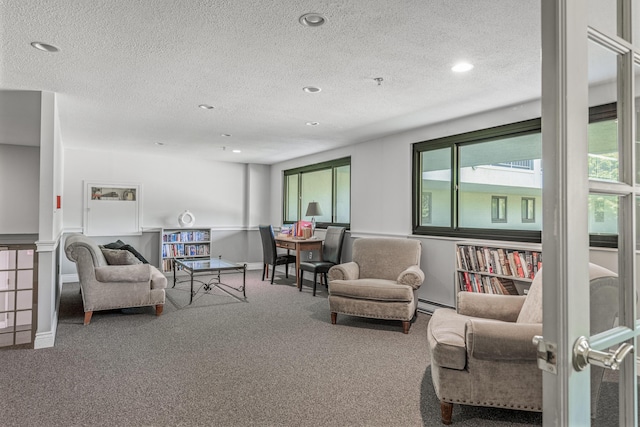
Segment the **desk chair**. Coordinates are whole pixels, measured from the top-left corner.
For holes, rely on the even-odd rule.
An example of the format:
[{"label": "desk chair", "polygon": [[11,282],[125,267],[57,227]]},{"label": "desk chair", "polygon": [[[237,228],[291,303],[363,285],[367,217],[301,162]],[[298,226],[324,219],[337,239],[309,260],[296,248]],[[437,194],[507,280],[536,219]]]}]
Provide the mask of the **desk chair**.
[{"label": "desk chair", "polygon": [[[298,275],[300,276],[300,283],[302,283],[303,277],[303,271],[314,272],[313,289],[313,297],[316,293],[317,277],[318,273],[323,274],[325,286],[328,283],[327,278],[327,274],[330,268],[340,262],[343,243],[346,228],[342,227],[328,226],[323,247],[323,254],[322,261],[308,261],[300,262]],[[302,291],[302,285],[298,290]]]},{"label": "desk chair", "polygon": [[272,265],[273,269],[271,279],[271,284],[273,284],[275,273],[275,269],[276,265],[286,265],[285,276],[288,279],[288,267],[289,263],[296,263],[296,256],[287,254],[278,254],[277,252],[274,233],[271,225],[260,225],[259,228],[262,242],[263,252],[263,268],[262,281],[264,281],[266,272],[268,272],[268,266]]}]

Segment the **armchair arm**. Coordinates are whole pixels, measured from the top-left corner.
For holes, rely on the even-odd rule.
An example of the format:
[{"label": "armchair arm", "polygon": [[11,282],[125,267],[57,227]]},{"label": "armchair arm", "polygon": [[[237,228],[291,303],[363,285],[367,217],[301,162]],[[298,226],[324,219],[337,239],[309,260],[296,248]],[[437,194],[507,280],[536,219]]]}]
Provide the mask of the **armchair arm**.
[{"label": "armchair arm", "polygon": [[134,265],[117,265],[98,267],[95,268],[95,276],[97,281],[102,282],[149,282],[151,279],[151,269],[149,264],[136,264]]},{"label": "armchair arm", "polygon": [[537,348],[532,342],[533,336],[542,334],[542,324],[532,324],[505,322],[483,319],[468,319],[465,325],[465,334],[467,350],[470,358],[485,360],[517,360],[521,361],[526,360],[535,361],[537,357]]},{"label": "armchair arm", "polygon": [[349,262],[347,263],[341,264],[331,267],[328,273],[328,277],[329,281],[334,280],[354,280],[359,278],[359,267],[357,263],[353,262]]},{"label": "armchair arm", "polygon": [[425,277],[424,273],[418,265],[413,265],[408,267],[408,268],[399,274],[397,281],[398,283],[407,285],[411,286],[414,290],[419,288],[424,281]]},{"label": "armchair arm", "polygon": [[517,320],[526,296],[503,295],[488,294],[462,291],[457,293],[457,313],[473,317],[499,320],[509,322],[514,322]]}]

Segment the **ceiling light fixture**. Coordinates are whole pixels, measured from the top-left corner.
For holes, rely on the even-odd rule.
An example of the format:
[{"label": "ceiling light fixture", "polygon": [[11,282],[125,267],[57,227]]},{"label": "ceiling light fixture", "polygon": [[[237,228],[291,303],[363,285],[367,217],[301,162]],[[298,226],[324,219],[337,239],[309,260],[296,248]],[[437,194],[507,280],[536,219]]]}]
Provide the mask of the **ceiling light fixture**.
[{"label": "ceiling light fixture", "polygon": [[307,122],[306,125],[311,126],[316,126],[320,124],[319,122]]},{"label": "ceiling light fixture", "polygon": [[317,27],[323,25],[325,22],[325,18],[321,14],[315,13],[308,13],[303,15],[299,19],[299,21],[302,25],[312,27]]},{"label": "ceiling light fixture", "polygon": [[466,62],[461,62],[454,65],[451,69],[452,71],[457,72],[465,72],[469,71],[475,67],[471,64]]},{"label": "ceiling light fixture", "polygon": [[223,137],[230,137],[233,135],[224,133],[220,135]]},{"label": "ceiling light fixture", "polygon": [[231,151],[234,153],[241,153],[242,151],[238,149],[235,149]]},{"label": "ceiling light fixture", "polygon": [[162,142],[155,142],[155,145],[159,146],[163,146],[166,144]]},{"label": "ceiling light fixture", "polygon": [[213,106],[206,104],[201,104],[200,103],[199,108],[209,110],[214,109],[214,106]]},{"label": "ceiling light fixture", "polygon": [[375,81],[376,81],[378,86],[380,86],[384,80],[382,77],[377,77],[372,79]]},{"label": "ceiling light fixture", "polygon": [[42,51],[51,53],[58,52],[59,48],[55,46],[41,42],[33,42],[32,41],[31,46],[37,49]]},{"label": "ceiling light fixture", "polygon": [[321,88],[316,87],[312,86],[306,86],[308,87],[303,87],[303,91],[307,93],[316,93],[321,91]]}]

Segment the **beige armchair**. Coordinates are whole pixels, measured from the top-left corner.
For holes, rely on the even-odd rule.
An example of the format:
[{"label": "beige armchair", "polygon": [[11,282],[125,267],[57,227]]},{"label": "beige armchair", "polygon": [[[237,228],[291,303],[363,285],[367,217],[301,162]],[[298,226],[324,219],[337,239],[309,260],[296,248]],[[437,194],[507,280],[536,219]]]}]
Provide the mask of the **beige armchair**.
[{"label": "beige armchair", "polygon": [[84,319],[84,325],[89,324],[94,311],[145,306],[155,306],[157,316],[162,313],[165,300],[166,277],[155,267],[149,264],[143,264],[128,252],[124,250],[120,251],[106,250],[112,262],[108,263],[102,250],[94,241],[83,235],[75,234],[66,238],[65,251],[68,259],[75,262],[79,278],[85,314]]},{"label": "beige armchair", "polygon": [[363,317],[394,320],[401,320],[405,335],[409,332],[411,321],[416,313],[417,305],[416,291],[424,281],[424,274],[420,268],[421,244],[418,240],[393,238],[361,238],[354,241],[352,249],[352,262],[332,266],[328,273],[329,281],[329,300],[332,324],[336,324],[338,313]]},{"label": "beige armchair", "polygon": [[[535,335],[542,335],[542,270],[536,275],[527,296],[513,296],[464,292],[459,292],[457,310],[443,308],[435,310],[428,325],[427,337],[431,358],[431,371],[434,388],[441,405],[442,423],[451,424],[453,404],[506,408],[529,411],[542,411],[542,372],[537,366],[537,352],[532,340]],[[614,325],[617,311],[618,291],[616,274],[595,264],[590,264],[591,334],[600,332]],[[594,417],[600,385],[604,372],[602,368],[591,366],[592,413]]]}]

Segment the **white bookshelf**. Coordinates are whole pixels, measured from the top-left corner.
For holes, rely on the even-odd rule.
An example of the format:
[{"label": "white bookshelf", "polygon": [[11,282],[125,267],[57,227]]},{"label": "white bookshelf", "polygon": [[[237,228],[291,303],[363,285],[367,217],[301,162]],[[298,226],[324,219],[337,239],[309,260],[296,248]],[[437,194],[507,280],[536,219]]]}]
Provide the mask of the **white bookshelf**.
[{"label": "white bookshelf", "polygon": [[162,229],[160,248],[160,268],[162,272],[167,273],[172,271],[173,261],[174,258],[209,258],[211,251],[211,229],[207,228],[171,228],[169,229]]},{"label": "white bookshelf", "polygon": [[456,292],[463,291],[499,294],[522,295],[527,293],[534,276],[542,265],[542,258],[541,245],[531,244],[513,244],[490,241],[464,241],[456,243],[456,265],[455,280]]}]

